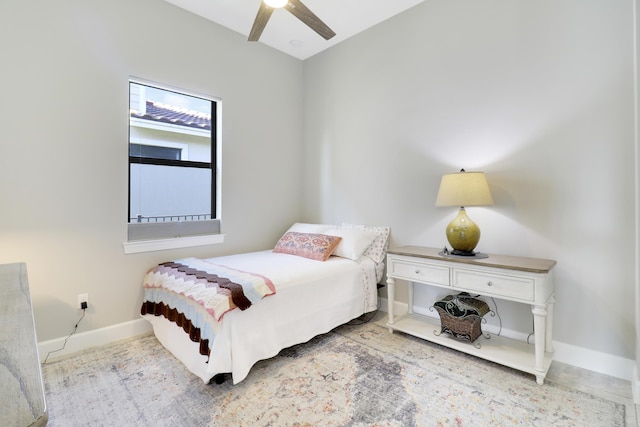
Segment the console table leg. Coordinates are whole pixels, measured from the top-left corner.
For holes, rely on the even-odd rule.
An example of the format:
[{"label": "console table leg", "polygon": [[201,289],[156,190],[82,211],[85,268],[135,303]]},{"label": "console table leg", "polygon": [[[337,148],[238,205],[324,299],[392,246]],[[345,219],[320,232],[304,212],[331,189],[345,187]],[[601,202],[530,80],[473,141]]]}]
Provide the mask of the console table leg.
[{"label": "console table leg", "polygon": [[553,343],[553,337],[552,333],[553,327],[553,320],[554,306],[555,300],[554,296],[551,296],[548,302],[547,307],[546,333],[546,342],[545,344],[546,352],[554,352]]},{"label": "console table leg", "polygon": [[414,306],[414,283],[409,281],[407,290],[408,294],[408,314],[413,314],[414,312],[413,308]]},{"label": "console table leg", "polygon": [[[389,276],[387,279],[387,288],[388,310],[388,322],[391,326],[394,322],[394,312],[395,290],[395,280]],[[390,333],[393,333],[393,329],[389,328]]]},{"label": "console table leg", "polygon": [[[547,311],[546,306],[535,306],[531,309],[534,316],[535,353],[535,370],[544,372],[544,358],[546,339],[546,323]],[[539,384],[541,379],[537,376]]]}]

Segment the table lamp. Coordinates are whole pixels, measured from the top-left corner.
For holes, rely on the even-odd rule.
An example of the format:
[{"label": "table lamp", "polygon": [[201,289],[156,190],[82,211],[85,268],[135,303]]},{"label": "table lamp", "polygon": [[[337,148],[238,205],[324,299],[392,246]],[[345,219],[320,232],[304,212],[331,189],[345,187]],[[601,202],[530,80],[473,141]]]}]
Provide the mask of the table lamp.
[{"label": "table lamp", "polygon": [[435,207],[460,206],[458,216],[447,226],[446,233],[447,239],[452,248],[451,255],[466,256],[476,256],[474,249],[480,240],[480,229],[467,215],[465,206],[484,206],[494,204],[485,176],[483,172],[467,172],[462,168],[459,173],[448,174],[442,176]]}]

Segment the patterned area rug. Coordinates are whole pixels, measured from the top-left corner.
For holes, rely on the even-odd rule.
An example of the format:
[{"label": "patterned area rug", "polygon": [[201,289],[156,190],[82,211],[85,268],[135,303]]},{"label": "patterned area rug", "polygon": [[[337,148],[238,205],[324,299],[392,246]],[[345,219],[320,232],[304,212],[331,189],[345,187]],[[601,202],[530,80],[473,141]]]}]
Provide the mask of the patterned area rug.
[{"label": "patterned area rug", "polygon": [[387,329],[375,324],[342,326],[307,343],[284,350],[276,357],[257,363],[243,382],[234,386],[231,381],[207,385],[189,372],[150,335],[88,350],[60,360],[48,362],[43,369],[50,426],[406,426],[625,426],[625,406],[547,381],[543,386],[537,385],[534,377],[398,333],[390,334]]}]

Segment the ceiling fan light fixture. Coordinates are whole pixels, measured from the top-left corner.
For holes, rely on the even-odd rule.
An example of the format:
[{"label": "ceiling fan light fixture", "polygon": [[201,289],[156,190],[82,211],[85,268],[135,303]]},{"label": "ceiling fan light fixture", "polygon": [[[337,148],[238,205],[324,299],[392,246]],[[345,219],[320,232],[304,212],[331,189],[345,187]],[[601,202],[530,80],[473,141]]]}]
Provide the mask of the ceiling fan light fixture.
[{"label": "ceiling fan light fixture", "polygon": [[264,0],[260,3],[260,7],[248,36],[248,41],[258,41],[266,25],[275,9],[286,7],[285,9],[326,40],[330,39],[337,34],[328,27],[325,23],[303,4],[302,0]]},{"label": "ceiling fan light fixture", "polygon": [[263,0],[264,3],[269,6],[273,8],[281,8],[287,5],[288,1],[289,0]]}]

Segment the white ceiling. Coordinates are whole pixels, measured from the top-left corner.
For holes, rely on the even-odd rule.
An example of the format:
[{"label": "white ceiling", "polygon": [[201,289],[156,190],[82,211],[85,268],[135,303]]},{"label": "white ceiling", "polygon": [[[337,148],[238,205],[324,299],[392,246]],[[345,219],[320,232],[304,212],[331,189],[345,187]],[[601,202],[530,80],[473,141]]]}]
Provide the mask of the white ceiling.
[{"label": "white ceiling", "polygon": [[[304,4],[335,32],[336,36],[329,40],[325,40],[285,9],[275,10],[265,28],[259,42],[302,60],[310,57],[350,37],[424,1],[425,0],[303,0]],[[261,0],[164,0],[168,2],[242,34],[248,36],[259,8]]]}]

